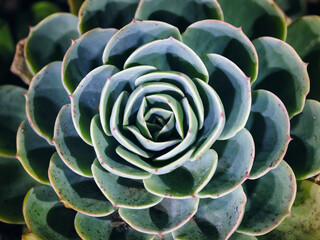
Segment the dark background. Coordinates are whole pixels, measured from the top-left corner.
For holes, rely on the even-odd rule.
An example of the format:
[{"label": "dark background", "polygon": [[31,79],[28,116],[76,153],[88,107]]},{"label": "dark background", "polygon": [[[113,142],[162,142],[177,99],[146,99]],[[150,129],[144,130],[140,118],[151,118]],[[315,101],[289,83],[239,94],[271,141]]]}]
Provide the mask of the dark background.
[{"label": "dark background", "polygon": [[[16,43],[21,39],[27,36],[29,29],[28,25],[32,26],[36,24],[35,20],[30,12],[30,9],[33,4],[40,1],[32,0],[0,0],[0,19],[2,19],[9,25],[10,29],[15,29],[12,33],[13,41]],[[7,224],[0,222],[0,240],[10,240],[21,239],[22,229],[20,225],[13,225]],[[5,74],[0,77],[0,84],[12,84],[27,87],[20,79],[9,71],[9,67],[2,64],[0,68],[7,69]],[[320,15],[320,0],[308,0],[307,15]],[[61,11],[70,12],[67,0],[51,0],[50,2],[54,3]]]}]

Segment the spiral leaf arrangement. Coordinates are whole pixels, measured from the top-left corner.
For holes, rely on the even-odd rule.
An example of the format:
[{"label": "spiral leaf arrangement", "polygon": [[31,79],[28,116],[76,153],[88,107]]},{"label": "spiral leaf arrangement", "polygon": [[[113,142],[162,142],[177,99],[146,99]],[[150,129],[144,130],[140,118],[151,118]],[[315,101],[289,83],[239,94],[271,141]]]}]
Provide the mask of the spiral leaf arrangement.
[{"label": "spiral leaf arrangement", "polygon": [[[25,223],[28,229],[23,236],[39,239],[242,239],[254,239],[275,229],[271,234],[277,234],[277,227],[291,212],[297,189],[296,178],[300,180],[312,177],[320,172],[319,135],[320,122],[319,85],[315,80],[319,73],[314,70],[308,75],[307,65],[301,58],[310,58],[312,65],[320,59],[314,55],[320,33],[320,19],[315,16],[299,19],[287,28],[284,14],[272,0],[203,0],[199,1],[189,0],[85,0],[77,16],[67,13],[52,14],[31,29],[24,47],[24,60],[33,77],[28,90],[10,85],[0,87],[0,149],[1,155],[0,220],[11,223]],[[301,28],[310,41],[307,49],[303,38],[296,37]],[[305,100],[309,91],[314,100]]]}]

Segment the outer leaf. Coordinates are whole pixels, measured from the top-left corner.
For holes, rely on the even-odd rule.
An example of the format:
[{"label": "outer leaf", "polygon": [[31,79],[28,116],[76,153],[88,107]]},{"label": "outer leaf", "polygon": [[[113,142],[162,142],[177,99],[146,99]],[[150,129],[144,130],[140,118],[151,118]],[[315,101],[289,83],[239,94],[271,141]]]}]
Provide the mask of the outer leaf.
[{"label": "outer leaf", "polygon": [[159,203],[163,198],[154,195],[149,192],[145,189],[141,180],[137,180],[124,178],[120,177],[108,172],[101,166],[97,160],[92,164],[92,169],[95,182],[107,198],[113,204],[114,208],[119,207],[123,208],[142,209],[149,208]]},{"label": "outer leaf", "polygon": [[237,230],[238,232],[250,235],[262,235],[270,231],[275,228],[290,214],[290,210],[294,201],[296,193],[296,183],[294,173],[286,162],[282,161],[278,167],[270,171],[262,177],[256,180],[249,180],[244,183],[244,188],[248,201],[246,205],[245,212],[242,222]]},{"label": "outer leaf", "polygon": [[228,239],[230,236],[236,229],[240,223],[243,215],[246,202],[246,196],[243,191],[242,187],[239,187],[231,193],[225,196],[218,199],[210,199],[212,198],[201,199],[199,205],[197,213],[194,215],[190,221],[180,228],[173,232],[174,239],[198,239],[207,240],[211,239],[220,240]]},{"label": "outer leaf", "polygon": [[94,182],[93,179],[82,177],[70,170],[64,163],[60,158],[56,152],[52,157],[50,162],[49,173],[50,182],[55,191],[59,197],[59,200],[67,204],[71,208],[79,212],[81,212],[87,215],[96,216],[105,216],[111,214],[114,210],[112,204],[106,200],[106,199]]},{"label": "outer leaf", "polygon": [[35,27],[31,28],[25,48],[25,55],[29,66],[33,73],[36,73],[42,68],[49,63],[55,61],[62,59],[71,42],[70,39],[74,39],[78,38],[79,34],[77,28],[78,18],[72,14],[64,13],[56,13],[46,18],[37,25]]},{"label": "outer leaf", "polygon": [[199,57],[186,45],[177,40],[172,37],[168,37],[170,38],[162,40],[157,40],[146,44],[141,47],[132,53],[126,61],[123,68],[128,68],[139,65],[150,65],[155,67],[160,70],[165,71],[176,71],[184,73],[191,78],[197,77],[207,82],[208,80],[208,73],[204,65]]},{"label": "outer leaf", "polygon": [[119,31],[111,38],[103,52],[103,64],[111,64],[116,66],[121,70],[126,60],[131,54],[135,50],[139,47],[146,43],[150,42],[154,40],[167,38],[171,36],[181,41],[181,36],[179,30],[175,27],[171,25],[164,22],[154,21],[140,21],[134,20]]},{"label": "outer leaf", "polygon": [[[257,79],[252,86],[253,89],[265,89],[270,91],[277,95],[282,101],[286,107],[290,118],[303,110],[306,96],[309,91],[309,78],[306,65],[300,58],[291,46],[280,40],[269,37],[262,37],[252,41],[257,50],[259,58],[259,74]],[[279,85],[286,86],[285,88],[279,86]]]},{"label": "outer leaf", "polygon": [[96,28],[84,34],[78,39],[73,41],[72,44],[64,56],[63,61],[62,69],[62,73],[63,83],[65,87],[69,94],[72,94],[81,81],[89,72],[102,64],[102,60],[101,59],[103,50],[111,37],[112,37],[117,30],[115,29],[104,29]]},{"label": "outer leaf", "polygon": [[271,232],[263,236],[259,237],[259,240],[281,239],[282,240],[296,240],[300,239],[309,240],[313,240],[318,239],[320,233],[319,222],[317,219],[319,215],[320,193],[320,189],[319,185],[313,183],[308,181],[298,181],[297,190],[297,195],[294,203],[292,209],[292,216],[287,218],[275,229]]},{"label": "outer leaf", "polygon": [[71,97],[71,101],[73,122],[76,129],[80,137],[88,144],[92,145],[92,141],[90,135],[90,125],[92,117],[99,112],[99,108],[100,96],[103,88],[108,78],[118,71],[118,69],[111,65],[103,65],[92,70],[80,83]]},{"label": "outer leaf", "polygon": [[52,188],[49,186],[41,186],[30,189],[25,198],[23,206],[23,211],[25,220],[29,230],[38,238],[48,240],[56,239],[67,240],[79,239],[76,233],[73,225],[74,219],[76,212],[70,209],[65,208],[63,204],[58,201],[59,200]]},{"label": "outer leaf", "polygon": [[184,31],[191,23],[201,20],[206,19],[216,19],[223,20],[223,14],[220,7],[219,3],[215,0],[202,0],[198,1],[190,0],[174,0],[176,1],[162,0],[155,1],[149,0],[141,0],[138,8],[135,14],[135,18],[141,20],[157,20],[170,23],[171,24],[178,27],[180,31]]},{"label": "outer leaf", "polygon": [[93,148],[85,143],[79,136],[72,122],[71,109],[71,105],[65,105],[61,110],[56,120],[54,137],[53,141],[60,157],[68,167],[78,174],[80,175],[89,177],[92,176],[91,169],[91,165],[96,157]]},{"label": "outer leaf", "polygon": [[201,57],[209,53],[215,53],[224,56],[235,63],[246,75],[251,77],[251,83],[257,78],[258,64],[258,57],[254,47],[246,35],[242,31],[242,30],[224,22],[212,20],[205,20],[194,23],[187,28],[183,35],[183,42],[196,52]]},{"label": "outer leaf", "polygon": [[275,1],[279,6],[291,19],[295,19],[307,13],[307,1],[305,0],[275,0]]},{"label": "outer leaf", "polygon": [[308,67],[308,71],[310,78],[310,92],[307,98],[318,100],[319,102],[320,98],[319,92],[320,90],[320,84],[319,80],[320,76],[319,72],[320,58],[320,16],[306,16],[299,19],[294,22],[288,27],[288,31],[287,42],[297,51],[300,56],[305,62],[310,63]]},{"label": "outer leaf", "polygon": [[157,205],[153,207],[146,209],[137,210],[133,209],[128,209],[120,208],[119,213],[122,218],[132,227],[137,230],[142,232],[155,234],[162,235],[173,231],[185,224],[196,213],[198,206],[199,200],[198,198],[192,199],[167,199],[165,198]]},{"label": "outer leaf", "polygon": [[81,6],[84,1],[85,0],[68,0],[68,5],[69,3],[71,13],[76,14],[74,15],[78,15],[79,10]]},{"label": "outer leaf", "polygon": [[271,169],[277,167],[280,162],[283,158],[288,146],[290,139],[290,124],[288,114],[285,107],[278,97],[266,90],[255,90],[252,95],[252,103],[251,112],[246,127],[252,135],[255,143],[255,158],[250,175],[250,179],[255,179],[263,175]]},{"label": "outer leaf", "polygon": [[198,159],[194,161],[189,161],[183,164],[182,166],[167,174],[161,175],[153,175],[149,178],[144,180],[144,184],[147,190],[152,193],[156,195],[172,198],[194,198],[197,193],[209,182],[213,175],[216,169],[217,165],[218,156],[216,152],[212,150],[208,150]]},{"label": "outer leaf", "polygon": [[320,172],[320,106],[320,102],[313,100],[307,100],[304,108],[302,113],[294,117],[291,121],[291,135],[293,138],[293,140],[289,146],[286,156],[287,161],[290,165],[294,171],[297,179],[306,179],[316,175]]},{"label": "outer leaf", "polygon": [[217,152],[219,157],[217,169],[214,175],[211,179],[209,183],[205,186],[203,190],[197,194],[198,197],[203,198],[209,197],[212,198],[218,198],[229,193],[235,189],[245,181],[249,176],[250,171],[253,163],[254,155],[254,142],[250,133],[245,129],[243,129],[233,137],[227,140],[223,141],[216,141],[212,147]]},{"label": "outer leaf", "polygon": [[131,21],[134,15],[134,13],[138,5],[139,0],[93,0],[89,1],[85,1],[82,5],[79,11],[79,19],[80,17],[79,26],[80,33],[84,33],[92,29],[97,27],[106,28],[120,28]]},{"label": "outer leaf", "polygon": [[61,62],[54,62],[49,64],[36,74],[33,79],[26,96],[26,111],[28,119],[34,129],[37,133],[39,135],[46,139],[50,145],[53,137],[55,120],[62,106],[69,102],[68,96],[64,90],[63,86],[61,82]]},{"label": "outer leaf", "polygon": [[24,219],[22,213],[22,208],[23,200],[25,195],[31,187],[38,185],[39,183],[37,182],[27,174],[17,159],[0,157],[0,221],[8,223],[19,224],[24,223]]},{"label": "outer leaf", "polygon": [[284,40],[286,36],[286,32],[285,15],[277,5],[271,0],[241,0],[237,1],[229,0],[219,0],[222,9],[224,14],[224,20],[229,23],[237,27],[242,27],[244,32],[250,39],[254,39],[263,36],[270,36],[278,38]]},{"label": "outer leaf", "polygon": [[202,58],[208,70],[210,78],[209,84],[217,93],[220,97],[225,111],[226,122],[223,131],[219,137],[219,139],[227,139],[232,137],[244,127],[248,119],[251,106],[251,92],[250,81],[240,69],[231,61],[217,54],[207,54]]},{"label": "outer leaf", "polygon": [[257,240],[259,239],[254,236],[251,236],[235,232],[234,232],[230,238],[228,239],[231,240]]},{"label": "outer leaf", "polygon": [[17,152],[16,156],[20,161],[25,169],[30,175],[32,177],[41,183],[45,184],[49,184],[48,173],[49,164],[51,156],[55,152],[55,148],[47,143],[44,139],[37,135],[29,124],[27,120],[24,120],[21,124],[18,130],[17,135]]},{"label": "outer leaf", "polygon": [[145,240],[149,240],[153,239],[154,235],[145,234],[134,230],[128,226],[126,222],[121,219],[117,212],[115,212],[109,216],[100,218],[91,217],[80,213],[77,213],[75,220],[75,226],[76,230],[80,236],[84,239],[89,240]]},{"label": "outer leaf", "polygon": [[0,155],[4,156],[13,157],[16,153],[16,133],[18,129],[21,122],[26,118],[25,111],[25,102],[24,95],[26,90],[22,88],[16,86],[10,85],[0,86]]}]

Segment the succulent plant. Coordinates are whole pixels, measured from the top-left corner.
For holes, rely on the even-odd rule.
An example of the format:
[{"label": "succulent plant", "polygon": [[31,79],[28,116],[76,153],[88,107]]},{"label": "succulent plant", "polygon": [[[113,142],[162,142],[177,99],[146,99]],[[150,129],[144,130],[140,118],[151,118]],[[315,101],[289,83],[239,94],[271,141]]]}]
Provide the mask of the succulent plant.
[{"label": "succulent plant", "polygon": [[[311,40],[319,38],[319,17],[312,17],[288,28],[288,42],[296,38],[296,29],[305,28],[313,47],[304,52],[305,41],[296,41],[297,52],[286,42],[287,28],[284,14],[273,1],[265,0],[175,0],[85,0],[77,16],[67,13],[53,14],[31,28],[20,59],[34,76],[28,90],[12,85],[0,87],[0,151],[1,155],[0,218],[3,222],[27,224],[23,238],[49,239],[254,239],[275,229],[290,213],[296,194],[296,177],[300,180],[312,177],[320,172],[319,144],[320,104],[317,100],[305,100],[310,87],[307,65],[298,54],[314,54],[317,45]],[[317,80],[312,77],[310,81],[316,96]],[[318,56],[312,55],[313,65]],[[77,1],[69,1],[74,3],[77,10]]]}]

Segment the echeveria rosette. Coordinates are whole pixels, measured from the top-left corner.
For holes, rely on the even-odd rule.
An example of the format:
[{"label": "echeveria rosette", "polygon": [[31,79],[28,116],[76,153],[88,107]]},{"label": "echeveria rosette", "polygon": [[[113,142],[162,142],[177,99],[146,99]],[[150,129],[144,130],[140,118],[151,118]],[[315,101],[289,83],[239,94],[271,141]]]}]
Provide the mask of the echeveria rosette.
[{"label": "echeveria rosette", "polygon": [[[17,130],[16,152],[14,146],[6,156],[18,158],[30,176],[30,185],[21,187],[23,195],[32,186],[23,203],[23,215],[30,232],[41,239],[108,239],[200,239],[234,239],[262,235],[277,227],[290,212],[296,192],[295,174],[283,159],[290,140],[290,118],[303,118],[311,112],[303,105],[310,86],[306,65],[289,45],[283,41],[286,31],[283,14],[273,2],[262,0],[242,1],[250,11],[257,10],[251,19],[244,18],[245,7],[230,19],[235,6],[230,6],[227,0],[175,1],[178,11],[172,11],[169,1],[129,0],[85,1],[80,9],[78,18],[70,14],[54,14],[31,29],[25,49],[26,62],[35,75],[26,94],[26,116],[24,112],[23,89],[7,86],[1,88],[1,101],[7,107],[0,111],[2,119],[15,119],[3,127],[11,138]],[[303,174],[316,174],[319,163],[310,158],[316,167]],[[1,140],[1,151],[2,155],[9,143]],[[266,24],[258,21],[260,16],[271,21]],[[279,81],[291,87],[281,89]],[[23,99],[16,101],[9,100],[18,96]],[[273,32],[270,27],[273,23],[277,26]],[[225,13],[225,20],[236,26],[222,21]],[[3,201],[11,200],[10,194]],[[302,141],[309,142],[306,136]],[[319,145],[310,145],[311,149]]]}]

